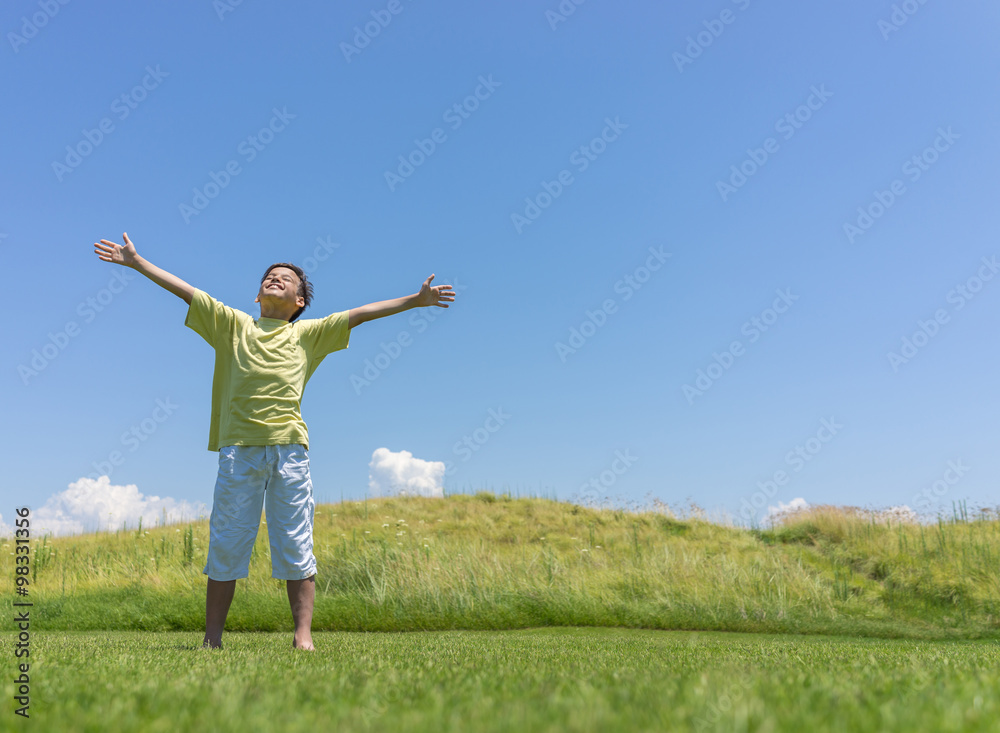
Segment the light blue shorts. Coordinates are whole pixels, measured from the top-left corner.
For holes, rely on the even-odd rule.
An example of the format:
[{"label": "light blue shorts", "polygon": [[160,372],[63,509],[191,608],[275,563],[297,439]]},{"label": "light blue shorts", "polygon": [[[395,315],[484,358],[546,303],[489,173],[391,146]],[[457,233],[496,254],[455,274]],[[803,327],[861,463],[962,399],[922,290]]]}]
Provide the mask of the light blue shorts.
[{"label": "light blue shorts", "polygon": [[219,469],[210,521],[210,538],[207,562],[204,572],[212,580],[225,581],[248,577],[250,560],[264,508],[271,553],[272,577],[285,580],[300,580],[313,576],[316,571],[313,542],[314,499],[309,469],[308,451],[302,444],[258,446],[225,446],[219,450]]}]

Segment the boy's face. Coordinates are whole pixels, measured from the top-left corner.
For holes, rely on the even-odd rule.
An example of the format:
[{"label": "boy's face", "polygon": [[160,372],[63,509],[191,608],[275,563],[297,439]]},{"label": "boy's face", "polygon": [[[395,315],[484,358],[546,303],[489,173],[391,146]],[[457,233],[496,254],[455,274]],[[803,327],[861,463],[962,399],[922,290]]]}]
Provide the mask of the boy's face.
[{"label": "boy's face", "polygon": [[267,275],[261,285],[255,302],[260,303],[266,298],[273,305],[278,305],[286,303],[290,306],[294,306],[293,311],[305,305],[304,297],[298,295],[300,282],[295,272],[289,268],[283,267],[275,267]]}]

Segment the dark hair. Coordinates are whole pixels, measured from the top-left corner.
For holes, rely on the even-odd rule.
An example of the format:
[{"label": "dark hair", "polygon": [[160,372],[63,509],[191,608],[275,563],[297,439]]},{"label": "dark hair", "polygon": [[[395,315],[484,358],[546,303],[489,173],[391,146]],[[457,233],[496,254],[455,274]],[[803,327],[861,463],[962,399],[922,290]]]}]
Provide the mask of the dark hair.
[{"label": "dark hair", "polygon": [[310,305],[313,294],[313,286],[308,280],[304,271],[296,265],[289,263],[275,263],[270,266],[264,274],[261,280],[262,285],[270,272],[277,267],[283,267],[293,270],[300,280],[297,295],[304,298],[305,305],[297,310],[290,318],[290,322],[295,321],[305,309]]}]

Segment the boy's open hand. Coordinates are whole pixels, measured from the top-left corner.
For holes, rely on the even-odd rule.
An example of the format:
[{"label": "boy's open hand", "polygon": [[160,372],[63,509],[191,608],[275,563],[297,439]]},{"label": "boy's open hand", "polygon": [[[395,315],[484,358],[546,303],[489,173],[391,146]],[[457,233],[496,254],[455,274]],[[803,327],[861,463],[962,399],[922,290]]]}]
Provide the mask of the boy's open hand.
[{"label": "boy's open hand", "polygon": [[396,314],[411,308],[433,306],[448,308],[448,302],[454,301],[456,294],[451,285],[430,286],[435,275],[433,274],[425,280],[417,294],[369,304],[349,310],[348,328],[353,328],[361,324],[373,320]]},{"label": "boy's open hand", "polygon": [[105,239],[100,240],[100,243],[95,243],[95,252],[102,261],[114,263],[129,267],[133,267],[136,263],[137,253],[134,245],[130,240],[127,233],[123,233],[125,246]]},{"label": "boy's open hand", "polygon": [[448,308],[446,301],[454,301],[455,292],[451,285],[446,285],[433,286],[429,285],[436,275],[433,274],[424,281],[418,294],[416,302],[419,307],[434,306]]}]

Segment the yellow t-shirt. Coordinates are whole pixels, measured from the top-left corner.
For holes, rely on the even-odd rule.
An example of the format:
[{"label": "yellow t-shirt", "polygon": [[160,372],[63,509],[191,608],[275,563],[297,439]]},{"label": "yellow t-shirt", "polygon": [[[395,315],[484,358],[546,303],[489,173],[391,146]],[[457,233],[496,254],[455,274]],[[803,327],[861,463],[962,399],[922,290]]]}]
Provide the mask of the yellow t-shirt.
[{"label": "yellow t-shirt", "polygon": [[226,445],[257,445],[302,444],[308,449],[307,427],[301,416],[301,400],[306,383],[327,354],[349,347],[349,311],[335,313],[321,319],[301,319],[291,322],[270,318],[255,319],[246,313],[226,306],[203,291],[196,289],[184,323],[204,338],[216,351],[213,380],[211,422],[208,450],[215,451]]}]

